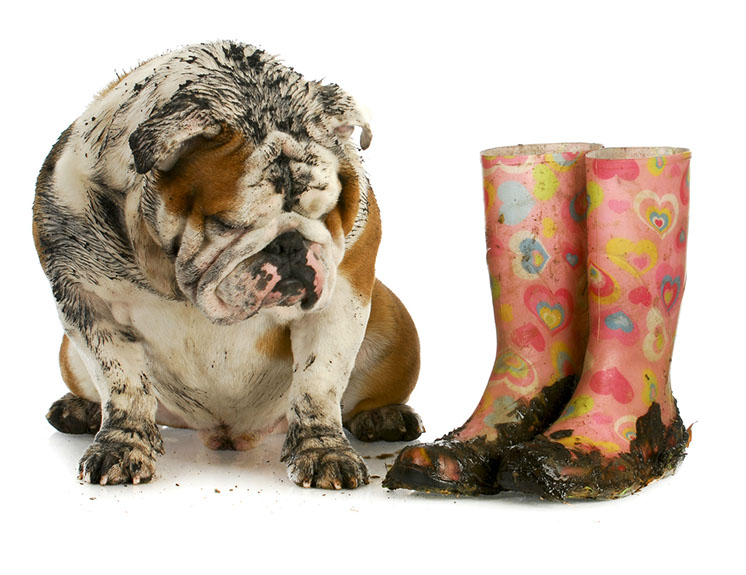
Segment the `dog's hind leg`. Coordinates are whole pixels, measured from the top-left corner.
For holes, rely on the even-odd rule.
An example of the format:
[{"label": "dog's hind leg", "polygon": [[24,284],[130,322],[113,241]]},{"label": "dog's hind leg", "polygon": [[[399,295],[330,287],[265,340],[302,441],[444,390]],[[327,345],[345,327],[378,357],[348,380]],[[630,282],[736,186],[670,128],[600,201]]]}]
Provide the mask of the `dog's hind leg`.
[{"label": "dog's hind leg", "polygon": [[[101,427],[101,406],[100,397],[95,387],[80,355],[75,349],[69,338],[65,335],[62,341],[59,356],[60,368],[63,380],[70,391],[52,404],[46,416],[50,424],[60,432],[71,434],[95,434]],[[159,402],[156,418],[157,424],[178,428],[189,428],[188,424],[177,415],[170,412]]]},{"label": "dog's hind leg", "polygon": [[362,441],[408,441],[418,438],[424,431],[421,419],[411,407],[405,404],[417,381],[420,365],[419,339],[412,319],[401,301],[380,281],[375,282],[367,331],[342,401],[344,426]]},{"label": "dog's hind leg", "polygon": [[58,430],[64,433],[75,434],[94,434],[99,430],[101,423],[101,412],[100,399],[86,368],[80,356],[65,334],[60,348],[59,359],[62,377],[70,392],[53,403],[46,416],[50,424]]}]

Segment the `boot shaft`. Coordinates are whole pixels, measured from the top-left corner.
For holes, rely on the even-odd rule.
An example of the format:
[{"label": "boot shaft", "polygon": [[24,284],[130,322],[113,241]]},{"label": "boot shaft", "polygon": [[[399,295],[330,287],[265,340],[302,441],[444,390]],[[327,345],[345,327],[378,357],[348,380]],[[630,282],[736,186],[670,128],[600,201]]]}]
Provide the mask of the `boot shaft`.
[{"label": "boot shaft", "polygon": [[482,152],[487,250],[487,261],[491,283],[499,350],[511,349],[519,354],[537,352],[535,344],[543,338],[550,342],[559,334],[570,335],[573,359],[577,370],[582,366],[582,353],[587,337],[586,258],[585,254],[586,218],[585,154],[601,146],[597,144],[568,143],[518,146],[495,148]]},{"label": "boot shaft", "polygon": [[589,204],[587,223],[588,279],[591,355],[596,341],[616,340],[621,344],[615,347],[616,363],[621,366],[639,362],[640,350],[661,384],[669,394],[669,365],[681,302],[685,286],[686,250],[688,234],[689,182],[690,151],[680,148],[605,148],[591,152],[586,159]]}]

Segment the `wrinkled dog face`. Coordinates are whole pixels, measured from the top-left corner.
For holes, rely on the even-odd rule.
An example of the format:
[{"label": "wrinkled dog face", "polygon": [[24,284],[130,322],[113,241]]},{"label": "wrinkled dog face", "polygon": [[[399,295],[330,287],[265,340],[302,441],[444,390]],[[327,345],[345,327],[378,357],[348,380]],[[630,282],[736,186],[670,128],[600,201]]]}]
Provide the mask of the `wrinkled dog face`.
[{"label": "wrinkled dog face", "polygon": [[[176,276],[180,289],[202,312],[215,321],[231,323],[251,317],[264,307],[300,305],[303,311],[323,307],[333,287],[343,247],[335,243],[324,223],[324,218],[337,203],[342,187],[338,174],[338,161],[331,152],[312,142],[300,144],[289,135],[275,132],[260,146],[249,152],[245,143],[237,143],[235,135],[223,143],[211,142],[214,147],[191,152],[170,170],[157,176],[156,185],[161,215],[157,228],[162,243],[174,250]],[[169,201],[184,195],[188,205],[176,209],[168,205]],[[229,190],[219,190],[232,169],[236,171]],[[204,177],[210,167],[220,173]]]},{"label": "wrinkled dog face", "polygon": [[180,107],[176,102],[175,110],[153,115],[130,136],[137,172],[146,174],[142,203],[143,214],[154,238],[174,263],[176,280],[181,291],[211,320],[222,323],[234,323],[248,318],[265,308],[297,306],[304,311],[322,309],[329,301],[335,283],[337,267],[343,256],[344,238],[328,225],[327,217],[335,208],[345,185],[356,186],[354,173],[344,163],[350,144],[344,142],[356,124],[363,126],[363,148],[371,137],[366,123],[357,115],[316,119],[319,128],[283,131],[270,124],[261,138],[217,113],[189,105]]}]

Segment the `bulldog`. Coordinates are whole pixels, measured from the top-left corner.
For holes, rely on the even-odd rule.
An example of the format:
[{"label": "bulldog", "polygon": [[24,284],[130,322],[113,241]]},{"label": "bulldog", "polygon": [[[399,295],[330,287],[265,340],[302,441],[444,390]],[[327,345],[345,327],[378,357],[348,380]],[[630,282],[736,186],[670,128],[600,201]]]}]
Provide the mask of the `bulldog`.
[{"label": "bulldog", "polygon": [[371,127],[353,99],[336,85],[309,81],[257,47],[228,42],[190,46],[152,59],[111,83],[61,136],[44,162],[37,183],[32,229],[40,261],[51,285],[65,333],[59,355],[62,377],[70,391],[52,405],[46,419],[61,432],[96,434],[79,463],[79,479],[98,484],[143,483],[155,477],[155,455],[165,453],[158,425],[193,429],[210,449],[249,449],[278,426],[287,428],[281,455],[292,481],[304,487],[354,488],[370,481],[366,465],[348,441],[343,426],[362,441],[415,439],[424,431],[419,417],[406,403],[419,373],[419,341],[407,309],[375,276],[374,266],[381,235],[379,210],[351,135],[358,128],[362,150],[371,143]]}]

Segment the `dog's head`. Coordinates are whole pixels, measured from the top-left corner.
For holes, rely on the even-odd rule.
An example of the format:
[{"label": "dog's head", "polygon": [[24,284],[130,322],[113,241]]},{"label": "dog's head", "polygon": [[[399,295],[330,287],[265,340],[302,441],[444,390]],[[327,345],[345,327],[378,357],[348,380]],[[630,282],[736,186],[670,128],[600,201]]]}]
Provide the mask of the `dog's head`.
[{"label": "dog's head", "polygon": [[336,86],[309,82],[267,56],[247,49],[227,57],[222,68],[198,81],[185,82],[166,102],[159,104],[128,138],[137,173],[144,175],[141,210],[153,237],[174,263],[176,280],[181,290],[210,320],[234,324],[272,306],[297,306],[306,311],[321,309],[327,304],[336,281],[336,270],[344,254],[344,236],[357,217],[363,174],[357,149],[348,139],[356,126],[362,128],[361,147],[365,150],[371,139],[369,126],[352,99]]}]

